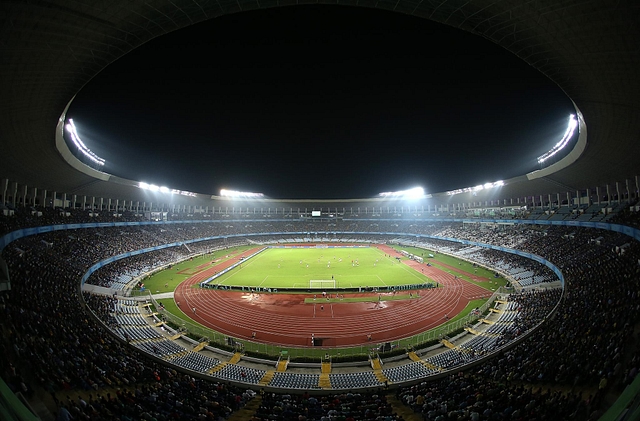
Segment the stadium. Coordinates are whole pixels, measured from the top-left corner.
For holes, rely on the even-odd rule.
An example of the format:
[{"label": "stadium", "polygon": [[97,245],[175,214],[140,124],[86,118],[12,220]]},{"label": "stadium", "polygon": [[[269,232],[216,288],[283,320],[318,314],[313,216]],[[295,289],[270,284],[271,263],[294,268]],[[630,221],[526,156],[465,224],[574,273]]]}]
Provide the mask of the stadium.
[{"label": "stadium", "polygon": [[[504,48],[555,82],[575,104],[578,139],[569,153],[548,166],[504,181],[409,197],[402,194],[350,199],[271,199],[247,195],[224,196],[161,188],[102,172],[78,159],[65,141],[66,112],[77,92],[109,64],[158,36],[222,15],[286,4],[257,2],[196,2],[159,0],[145,3],[14,2],[3,6],[1,137],[0,296],[3,311],[2,418],[9,420],[60,419],[307,419],[471,420],[488,419],[638,419],[638,291],[640,255],[638,158],[639,154],[638,6],[631,2],[580,1],[530,2],[509,1],[357,3],[361,6],[417,16],[470,32]],[[240,281],[230,275],[246,273],[266,256],[270,263]],[[344,280],[362,268],[362,281]]]}]

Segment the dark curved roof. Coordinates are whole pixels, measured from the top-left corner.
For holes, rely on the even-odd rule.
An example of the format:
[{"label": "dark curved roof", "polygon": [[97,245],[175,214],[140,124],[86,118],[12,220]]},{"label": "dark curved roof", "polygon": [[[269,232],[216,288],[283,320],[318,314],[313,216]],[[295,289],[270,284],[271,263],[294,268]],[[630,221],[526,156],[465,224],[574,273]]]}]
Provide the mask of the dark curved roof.
[{"label": "dark curved roof", "polygon": [[[241,0],[233,1],[190,0],[108,1],[61,1],[4,2],[1,6],[0,67],[0,177],[25,186],[72,194],[138,200],[141,190],[121,183],[100,181],[71,167],[58,152],[55,140],[56,126],[67,105],[81,88],[108,64],[151,39],[195,23],[229,13],[293,4],[298,2]],[[501,189],[500,198],[520,197],[552,193],[565,193],[633,178],[640,173],[640,121],[637,117],[640,109],[640,3],[632,0],[476,0],[472,1],[450,0],[338,1],[329,4],[358,5],[409,14],[443,23],[481,36],[505,48],[547,76],[562,88],[583,114],[588,133],[586,149],[574,165],[533,181],[520,176]]]}]

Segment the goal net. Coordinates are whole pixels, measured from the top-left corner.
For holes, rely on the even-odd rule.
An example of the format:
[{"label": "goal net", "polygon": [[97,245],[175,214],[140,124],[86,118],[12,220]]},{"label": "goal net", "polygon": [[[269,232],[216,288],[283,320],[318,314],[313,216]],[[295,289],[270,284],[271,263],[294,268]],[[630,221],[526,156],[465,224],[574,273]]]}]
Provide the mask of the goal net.
[{"label": "goal net", "polygon": [[335,280],[309,280],[309,288],[316,289],[335,289],[336,285]]}]

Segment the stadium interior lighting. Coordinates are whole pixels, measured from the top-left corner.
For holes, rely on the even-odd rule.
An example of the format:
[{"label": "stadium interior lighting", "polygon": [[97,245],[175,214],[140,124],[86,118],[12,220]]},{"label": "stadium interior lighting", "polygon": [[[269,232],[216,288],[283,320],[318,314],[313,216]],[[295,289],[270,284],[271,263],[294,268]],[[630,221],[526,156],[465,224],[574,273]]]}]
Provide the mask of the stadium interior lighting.
[{"label": "stadium interior lighting", "polygon": [[105,159],[101,158],[94,153],[83,143],[78,134],[75,126],[72,119],[69,119],[69,123],[66,124],[65,127],[69,133],[73,142],[80,152],[90,160],[96,164],[101,166],[105,164]]},{"label": "stadium interior lighting", "polygon": [[460,189],[456,189],[451,191],[446,192],[447,195],[454,195],[462,193],[466,193],[468,192],[475,193],[482,190],[489,189],[497,187],[501,187],[504,186],[504,181],[500,180],[495,182],[490,182],[480,185],[473,187],[468,187]]},{"label": "stadium interior lighting", "polygon": [[172,189],[169,193],[182,195],[184,196],[195,197],[198,195],[195,193],[191,192],[182,190]]},{"label": "stadium interior lighting", "polygon": [[414,199],[421,198],[425,196],[424,190],[421,186],[409,189],[400,191],[392,192],[385,192],[379,193],[379,197],[394,198],[401,198]]},{"label": "stadium interior lighting", "polygon": [[570,114],[568,126],[561,140],[553,146],[553,148],[544,154],[537,158],[538,163],[541,164],[547,160],[555,155],[566,146],[572,137],[578,124],[575,114]]},{"label": "stadium interior lighting", "polygon": [[175,194],[192,197],[196,197],[198,194],[191,192],[182,190],[172,189],[165,186],[159,186],[151,184],[144,182],[139,182],[138,187],[142,189],[167,194]]},{"label": "stadium interior lighting", "polygon": [[156,185],[147,183],[145,182],[139,182],[139,188],[156,192],[156,191],[160,191],[160,187]]},{"label": "stadium interior lighting", "polygon": [[220,192],[220,196],[224,197],[237,198],[262,198],[265,196],[261,193],[245,192],[223,189],[221,189]]}]

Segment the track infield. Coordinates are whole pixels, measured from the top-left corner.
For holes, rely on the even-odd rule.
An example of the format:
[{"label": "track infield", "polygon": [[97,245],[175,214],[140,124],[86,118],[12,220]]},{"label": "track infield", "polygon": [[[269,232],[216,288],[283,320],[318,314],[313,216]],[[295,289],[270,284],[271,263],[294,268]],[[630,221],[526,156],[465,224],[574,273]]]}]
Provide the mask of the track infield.
[{"label": "track infield", "polygon": [[[335,297],[335,291],[328,300],[319,290],[303,294],[261,293],[215,289],[203,289],[196,286],[202,281],[236,263],[242,262],[243,267],[249,265],[251,260],[242,260],[260,249],[247,250],[228,260],[196,274],[180,284],[175,291],[174,298],[180,309],[193,320],[216,331],[238,338],[285,346],[310,347],[312,335],[316,344],[325,347],[344,347],[392,341],[408,337],[436,327],[464,309],[470,301],[491,296],[492,291],[467,282],[452,274],[435,267],[408,260],[397,260],[403,256],[389,246],[376,245],[369,248],[379,256],[372,260],[358,259],[359,264],[378,270],[381,261],[405,270],[411,271],[411,275],[437,282],[438,288],[401,292],[402,295],[411,294],[409,299],[394,299],[400,292],[364,292],[343,294],[345,298]],[[322,265],[328,265],[334,277],[347,276],[337,271],[339,263],[346,263],[343,267],[346,271],[359,269],[352,265],[347,249],[323,249]],[[282,257],[282,261],[271,265],[270,271],[275,271],[289,265],[306,270],[306,262],[301,263],[298,254],[295,259]],[[319,266],[321,258],[314,255],[310,258]],[[326,277],[313,275],[310,279]],[[338,252],[348,257],[338,257]]]}]

